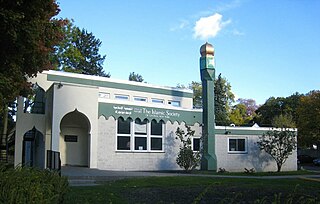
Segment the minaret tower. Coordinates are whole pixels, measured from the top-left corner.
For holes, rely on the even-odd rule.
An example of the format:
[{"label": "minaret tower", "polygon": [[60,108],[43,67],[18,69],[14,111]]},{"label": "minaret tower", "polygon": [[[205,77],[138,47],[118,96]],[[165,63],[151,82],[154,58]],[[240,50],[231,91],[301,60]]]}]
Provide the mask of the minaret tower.
[{"label": "minaret tower", "polygon": [[203,148],[203,153],[201,161],[201,170],[217,170],[217,162],[215,152],[215,125],[214,102],[214,86],[215,72],[214,53],[214,49],[212,45],[207,42],[201,46],[200,51],[201,56],[200,59],[200,72],[202,84],[202,99],[203,113],[202,119],[203,127],[202,125]]}]

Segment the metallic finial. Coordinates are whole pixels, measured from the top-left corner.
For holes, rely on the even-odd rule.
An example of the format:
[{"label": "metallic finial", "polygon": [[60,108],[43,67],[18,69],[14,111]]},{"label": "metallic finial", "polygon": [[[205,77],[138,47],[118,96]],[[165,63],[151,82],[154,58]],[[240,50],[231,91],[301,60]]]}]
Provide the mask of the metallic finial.
[{"label": "metallic finial", "polygon": [[200,49],[200,53],[202,57],[207,56],[214,56],[214,49],[212,45],[207,42],[206,43],[202,45]]}]

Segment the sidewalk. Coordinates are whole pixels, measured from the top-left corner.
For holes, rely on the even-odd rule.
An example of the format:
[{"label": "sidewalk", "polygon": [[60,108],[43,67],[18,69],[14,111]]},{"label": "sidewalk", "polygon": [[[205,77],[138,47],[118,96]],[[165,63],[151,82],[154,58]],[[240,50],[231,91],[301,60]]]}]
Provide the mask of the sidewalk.
[{"label": "sidewalk", "polygon": [[97,182],[100,181],[111,181],[129,178],[142,177],[157,177],[180,176],[194,176],[198,177],[219,178],[237,178],[260,179],[288,179],[301,178],[305,179],[308,178],[312,178],[320,182],[320,174],[314,175],[304,175],[270,176],[242,176],[224,175],[196,174],[192,174],[164,172],[155,172],[149,171],[145,172],[139,171],[140,172],[134,171],[110,171],[106,170],[92,169],[85,167],[73,167],[67,166],[69,167],[62,167],[62,175],[68,177],[69,183],[72,186],[83,186],[98,185]]}]

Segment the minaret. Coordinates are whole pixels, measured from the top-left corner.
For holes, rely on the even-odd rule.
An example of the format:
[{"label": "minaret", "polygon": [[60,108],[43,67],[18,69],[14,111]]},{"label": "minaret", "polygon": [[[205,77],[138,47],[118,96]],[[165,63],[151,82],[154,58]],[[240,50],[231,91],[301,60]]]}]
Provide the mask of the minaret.
[{"label": "minaret", "polygon": [[201,56],[200,59],[200,72],[202,84],[202,99],[203,113],[202,119],[203,127],[202,125],[203,148],[203,153],[201,161],[201,170],[217,170],[217,162],[215,152],[215,125],[214,102],[214,82],[215,74],[214,53],[214,49],[212,45],[208,43],[201,46],[200,51]]}]

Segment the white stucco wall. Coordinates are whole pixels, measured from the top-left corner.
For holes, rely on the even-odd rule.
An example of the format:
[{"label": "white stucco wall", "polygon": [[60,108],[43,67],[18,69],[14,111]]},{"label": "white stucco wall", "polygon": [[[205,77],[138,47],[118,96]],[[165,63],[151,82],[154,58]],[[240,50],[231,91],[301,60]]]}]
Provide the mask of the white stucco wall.
[{"label": "white stucco wall", "polygon": [[[223,168],[228,171],[233,172],[244,172],[244,168],[250,169],[253,168],[257,171],[276,171],[277,167],[276,163],[272,158],[272,157],[263,151],[260,151],[257,142],[259,138],[258,135],[216,135],[216,144],[217,168]],[[228,152],[228,138],[247,138],[247,153],[232,153]],[[295,150],[294,153],[290,156],[286,162],[282,167],[281,171],[292,171],[297,170],[297,155]]]},{"label": "white stucco wall", "polygon": [[[24,100],[23,102],[23,97],[19,97],[18,100],[18,105],[17,114],[16,125],[15,148],[15,154],[14,165],[20,165],[22,162],[23,138],[25,134],[26,133],[34,127],[45,136],[46,131],[45,130],[45,115],[41,114],[36,114],[24,113],[23,110],[23,106]],[[45,139],[45,137],[42,138]]]},{"label": "white stucco wall", "polygon": [[[60,89],[56,83],[53,88],[54,89],[53,104],[53,114],[54,114],[52,122],[52,143],[51,148],[55,151],[60,151],[60,148],[64,148],[63,143],[63,138],[61,135],[61,121],[63,117],[67,114],[72,112],[76,110],[86,116],[90,122],[90,149],[89,147],[90,154],[89,163],[89,167],[96,168],[97,166],[96,160],[97,156],[97,152],[95,147],[97,146],[98,122],[98,89],[95,87],[81,86],[77,86],[69,84],[64,84]],[[74,152],[74,156],[76,156],[76,152]],[[65,156],[61,155],[61,159]],[[69,131],[68,134],[72,134]],[[65,151],[60,153],[63,154]]]}]

